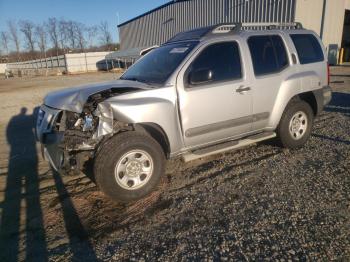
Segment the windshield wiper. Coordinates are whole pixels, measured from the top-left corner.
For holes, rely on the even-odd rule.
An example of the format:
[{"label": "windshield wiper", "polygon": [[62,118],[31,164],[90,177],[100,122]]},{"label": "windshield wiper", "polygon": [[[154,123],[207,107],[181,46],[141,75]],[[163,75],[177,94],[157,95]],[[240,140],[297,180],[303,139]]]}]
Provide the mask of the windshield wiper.
[{"label": "windshield wiper", "polygon": [[131,78],[121,78],[122,80],[126,80],[139,82],[144,83],[148,83],[150,82],[144,79],[133,77],[129,77]]}]

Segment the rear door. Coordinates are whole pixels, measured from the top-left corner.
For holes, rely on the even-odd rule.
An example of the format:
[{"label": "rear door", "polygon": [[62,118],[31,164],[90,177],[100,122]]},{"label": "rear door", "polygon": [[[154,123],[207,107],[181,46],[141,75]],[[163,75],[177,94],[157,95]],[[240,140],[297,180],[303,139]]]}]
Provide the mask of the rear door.
[{"label": "rear door", "polygon": [[318,37],[313,34],[309,32],[310,33],[295,33],[289,34],[293,42],[297,52],[299,63],[303,72],[305,72],[305,77],[302,78],[302,82],[301,87],[303,92],[307,91],[317,89],[327,85],[328,83],[327,64],[325,58],[325,53],[322,47],[322,43]]},{"label": "rear door", "polygon": [[[178,87],[180,116],[185,146],[190,147],[202,145],[236,136],[251,131],[251,122],[252,98],[250,88],[245,76],[244,65],[242,57],[242,50],[238,41],[227,41],[216,43],[208,44],[200,48],[188,63],[178,77],[177,86]],[[194,72],[210,72],[210,81],[202,82],[189,80]]]},{"label": "rear door", "polygon": [[265,34],[263,35],[253,35],[248,38],[247,41],[251,57],[254,75],[254,81],[252,85],[253,93],[253,122],[252,126],[253,130],[260,130],[266,128],[268,125],[271,114],[275,105],[277,107],[276,100],[282,84],[290,76],[296,73],[298,69],[294,66],[291,66],[289,54],[290,53],[287,49],[287,45],[281,35],[277,34]]}]

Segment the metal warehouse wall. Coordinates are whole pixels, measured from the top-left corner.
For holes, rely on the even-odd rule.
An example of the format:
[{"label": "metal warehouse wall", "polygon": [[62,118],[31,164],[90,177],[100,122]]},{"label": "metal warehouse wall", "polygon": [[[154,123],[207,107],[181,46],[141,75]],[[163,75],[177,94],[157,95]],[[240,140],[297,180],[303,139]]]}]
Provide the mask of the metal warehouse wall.
[{"label": "metal warehouse wall", "polygon": [[329,63],[332,64],[337,64],[338,58],[339,50],[341,43],[343,32],[344,17],[345,13],[345,9],[350,9],[350,0],[328,0],[324,3],[324,0],[298,0],[296,4],[296,9],[295,20],[301,22],[305,28],[313,30],[320,35],[321,35],[322,14],[323,10],[323,4],[325,3],[325,7],[324,24],[322,35],[322,40],[327,50]]},{"label": "metal warehouse wall", "polygon": [[195,28],[219,23],[238,22],[289,22],[294,21],[296,0],[192,0],[188,1],[180,1],[170,4],[125,23],[118,27],[122,50],[138,47],[147,47],[163,43],[179,32]]}]

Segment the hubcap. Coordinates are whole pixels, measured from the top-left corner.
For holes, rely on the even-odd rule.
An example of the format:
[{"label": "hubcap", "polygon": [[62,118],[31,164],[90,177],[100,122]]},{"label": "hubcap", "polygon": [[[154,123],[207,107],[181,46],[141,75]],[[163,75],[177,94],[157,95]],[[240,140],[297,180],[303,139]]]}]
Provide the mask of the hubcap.
[{"label": "hubcap", "polygon": [[302,138],[306,132],[308,123],[307,115],[303,112],[301,111],[299,111],[295,113],[291,119],[289,126],[289,131],[293,139],[298,140]]},{"label": "hubcap", "polygon": [[152,175],[153,171],[153,160],[151,156],[145,151],[141,150],[133,150],[124,154],[120,159],[117,164],[115,168],[115,178],[118,185],[125,189],[129,190],[133,190],[138,189],[145,185],[149,180]]}]

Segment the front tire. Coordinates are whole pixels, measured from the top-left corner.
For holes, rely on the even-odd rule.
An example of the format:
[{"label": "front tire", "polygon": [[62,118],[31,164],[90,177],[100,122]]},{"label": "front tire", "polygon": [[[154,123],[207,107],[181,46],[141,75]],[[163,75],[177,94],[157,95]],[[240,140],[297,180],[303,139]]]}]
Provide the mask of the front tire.
[{"label": "front tire", "polygon": [[288,104],[281,118],[279,125],[277,129],[277,135],[280,142],[283,147],[290,148],[294,149],[302,147],[307,141],[310,137],[313,124],[314,116],[312,109],[309,104],[303,101],[297,100],[299,101],[294,101]]},{"label": "front tire", "polygon": [[142,198],[152,192],[158,184],[165,168],[165,157],[161,146],[150,136],[146,133],[134,131],[118,134],[107,141],[103,144],[95,159],[94,170],[94,174],[97,184],[103,192],[115,201],[128,202]]}]

